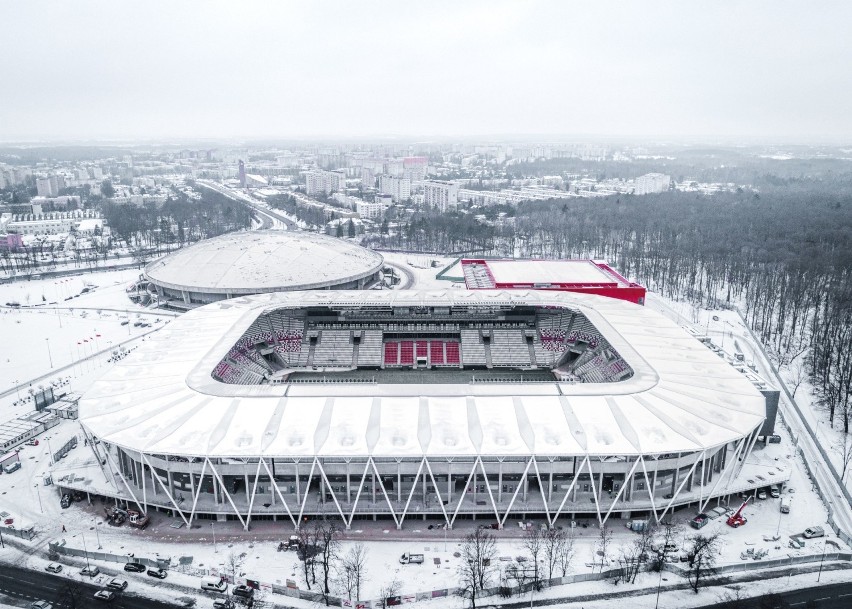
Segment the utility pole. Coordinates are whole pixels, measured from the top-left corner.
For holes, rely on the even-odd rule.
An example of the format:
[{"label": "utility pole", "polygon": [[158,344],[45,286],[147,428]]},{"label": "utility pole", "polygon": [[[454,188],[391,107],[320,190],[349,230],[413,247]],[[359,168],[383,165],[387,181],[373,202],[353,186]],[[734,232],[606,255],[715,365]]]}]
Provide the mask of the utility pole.
[{"label": "utility pole", "polygon": [[47,349],[49,357],[50,366],[51,370],[53,368],[52,357],[49,346],[49,338],[45,338],[47,346]]}]

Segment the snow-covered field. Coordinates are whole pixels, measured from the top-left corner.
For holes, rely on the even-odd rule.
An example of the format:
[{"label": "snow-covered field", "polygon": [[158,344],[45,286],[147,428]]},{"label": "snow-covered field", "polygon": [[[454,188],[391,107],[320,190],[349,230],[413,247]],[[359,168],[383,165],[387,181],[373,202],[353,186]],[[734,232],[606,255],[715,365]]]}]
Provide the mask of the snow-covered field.
[{"label": "snow-covered field", "polygon": [[[304,582],[294,553],[276,551],[277,542],[293,532],[284,523],[258,522],[245,534],[238,523],[199,521],[199,527],[172,529],[173,520],[155,513],[147,531],[110,527],[103,522],[103,504],[82,502],[62,511],[55,488],[40,484],[47,467],[47,440],[54,446],[80,433],[76,422],[65,421],[45,434],[39,447],[27,447],[21,452],[22,470],[0,477],[0,506],[19,527],[34,524],[40,532],[37,543],[64,537],[69,546],[95,548],[118,554],[132,552],[140,556],[192,556],[194,568],[221,569],[231,553],[246,554],[240,573],[266,583]],[[98,351],[163,326],[173,315],[132,305],[124,293],[124,286],[138,276],[137,270],[82,275],[61,281],[41,280],[0,286],[0,302],[58,302],[62,310],[5,310],[0,315],[3,343],[0,347],[0,391],[13,389],[19,380],[22,392],[30,380],[50,372],[49,356],[56,370],[90,354],[88,338]],[[381,587],[397,578],[404,594],[456,586],[457,552],[462,539],[478,522],[464,521],[449,533],[428,529],[428,522],[408,520],[403,531],[395,531],[383,522],[357,521],[345,536],[343,550],[362,539],[368,548],[367,582],[361,597],[376,598]],[[725,537],[720,563],[735,563],[746,549],[767,550],[767,559],[822,552],[824,541],[818,540],[795,552],[787,547],[787,538],[812,525],[825,525],[826,513],[783,429],[779,429],[784,442],[776,445],[758,445],[750,461],[791,467],[791,476],[786,492],[792,500],[791,514],[781,515],[777,498],[759,501],[745,510],[749,523],[740,529],[729,529],[720,518],[711,522],[702,532],[720,531]],[[682,314],[730,353],[735,345],[751,360],[751,348],[737,316],[731,312],[697,311],[652,296],[647,304],[675,318]],[[416,280],[413,287],[428,289],[458,289],[434,276],[453,259],[383,253],[390,262],[406,267]],[[72,391],[83,392],[110,364],[105,355],[94,362],[75,366],[56,375],[69,378]],[[576,529],[574,573],[590,571],[598,529],[593,525]],[[522,556],[521,529],[514,523],[498,534],[498,556]],[[92,461],[92,455],[82,441],[57,467],[58,472],[74,471]],[[673,607],[717,600],[704,594],[674,593],[665,596],[661,606]],[[15,391],[0,399],[0,410],[7,419],[29,406],[20,404]],[[635,534],[611,519],[614,536],[612,558],[618,555],[618,546],[630,543]],[[572,584],[570,594],[584,594],[610,590],[611,582]],[[675,513],[681,545],[692,531],[685,523],[695,512],[685,508]],[[399,565],[398,556],[404,552],[423,552],[427,560],[425,565]],[[185,584],[190,589],[198,588],[198,577],[172,572],[168,582]],[[173,593],[146,581],[146,594],[173,599]],[[430,606],[462,606],[461,599],[432,600]],[[63,298],[80,292],[87,283],[98,286],[91,292],[67,302]],[[34,567],[43,568],[44,552],[37,552],[28,559]],[[152,324],[152,328],[136,328],[132,323],[140,316]],[[569,593],[563,586],[540,594],[558,596]],[[2,560],[15,560],[15,550],[0,550]],[[277,601],[291,605],[310,604],[283,597]],[[115,563],[101,565],[114,572]],[[794,588],[798,578],[792,577],[789,585]],[[803,385],[796,398],[807,391]],[[586,602],[585,607],[604,606]],[[777,535],[778,541],[764,541]]]}]

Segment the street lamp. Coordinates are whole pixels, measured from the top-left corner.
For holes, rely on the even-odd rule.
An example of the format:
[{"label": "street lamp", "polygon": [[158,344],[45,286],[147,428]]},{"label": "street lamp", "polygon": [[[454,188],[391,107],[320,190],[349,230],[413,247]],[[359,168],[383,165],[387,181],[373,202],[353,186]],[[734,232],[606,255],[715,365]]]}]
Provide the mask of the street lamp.
[{"label": "street lamp", "polygon": [[219,552],[217,550],[216,543],[214,522],[211,522],[211,528],[213,536],[214,552],[215,553]]},{"label": "street lamp", "polygon": [[38,499],[39,503],[40,511],[43,515],[43,509],[42,504],[40,498],[40,492],[39,485],[36,483],[34,486],[37,492]]},{"label": "street lamp", "polygon": [[49,355],[50,367],[52,370],[53,366],[52,361],[52,357],[49,346],[49,338],[45,338],[47,346],[48,355]]},{"label": "street lamp", "polygon": [[102,546],[99,537],[99,531],[98,527],[100,523],[98,523],[95,518],[95,525],[94,529],[96,533],[96,536],[98,544],[98,549],[102,549]]},{"label": "street lamp", "polygon": [[821,572],[823,568],[823,566],[827,545],[827,541],[826,539],[823,543],[823,550],[819,568],[817,581],[818,583],[820,582]]}]

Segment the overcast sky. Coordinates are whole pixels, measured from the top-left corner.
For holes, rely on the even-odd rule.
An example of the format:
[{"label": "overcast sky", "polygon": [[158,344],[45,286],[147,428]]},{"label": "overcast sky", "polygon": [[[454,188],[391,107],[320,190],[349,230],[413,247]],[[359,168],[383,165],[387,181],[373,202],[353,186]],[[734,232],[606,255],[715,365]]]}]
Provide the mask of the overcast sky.
[{"label": "overcast sky", "polygon": [[757,138],[846,139],[852,137],[852,2],[601,2],[515,2],[359,1],[337,2],[191,2],[157,1],[53,2],[4,0],[0,5],[0,58],[0,139],[71,139],[388,136],[427,137],[510,134]]}]

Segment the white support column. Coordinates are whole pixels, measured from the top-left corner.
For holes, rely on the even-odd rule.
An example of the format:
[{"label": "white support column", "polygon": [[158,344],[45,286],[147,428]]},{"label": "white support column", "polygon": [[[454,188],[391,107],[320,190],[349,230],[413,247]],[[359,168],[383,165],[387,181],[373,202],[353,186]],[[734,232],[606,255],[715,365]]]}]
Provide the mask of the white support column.
[{"label": "white support column", "polygon": [[398,528],[400,528],[400,522],[395,513],[393,509],[392,502],[386,491],[380,475],[374,462],[372,457],[367,457],[372,465],[372,468],[377,481],[378,481],[381,491],[385,499],[391,514]]},{"label": "white support column", "polygon": [[425,460],[425,456],[421,461],[418,469],[412,484],[411,490],[409,494],[402,513],[401,512],[399,523],[399,528],[401,528],[405,518],[411,501],[417,487],[417,482],[422,472]]},{"label": "white support column", "polygon": [[499,522],[500,518],[499,511],[496,502],[495,502],[492,490],[490,488],[490,483],[483,463],[481,457],[477,457],[482,473],[486,486],[487,491],[493,508],[495,513],[495,516]]},{"label": "white support column", "polygon": [[206,457],[203,463],[198,485],[198,486],[193,499],[192,509],[190,513],[189,524],[188,526],[190,527],[195,514],[196,507],[199,496],[203,487],[203,479],[206,472],[207,465],[207,461]]},{"label": "white support column", "polygon": [[246,523],[227,490],[223,480],[211,462],[210,467],[215,479],[219,482],[219,486],[226,499],[227,499],[242,525],[246,530]]},{"label": "white support column", "polygon": [[360,498],[367,475],[370,468],[370,463],[369,458],[365,463],[365,467],[361,479],[351,511],[348,521],[346,524],[347,528],[350,528],[352,523],[357,506],[358,502]]},{"label": "white support column", "polygon": [[439,488],[431,468],[428,458],[424,457],[424,461],[426,465],[427,470],[432,481],[439,504],[442,512],[445,518],[445,523],[449,528],[450,524],[450,521],[447,514],[442,496],[440,495]]},{"label": "white support column", "polygon": [[[588,464],[590,475],[590,486],[592,490],[593,494],[593,499],[595,504],[597,517],[599,522],[599,526],[603,526],[602,517],[597,492],[597,484],[595,479],[593,470],[592,465],[592,461],[590,458]],[[602,473],[603,467],[601,464],[601,475]],[[600,461],[600,458],[597,459]]]},{"label": "white support column", "polygon": [[579,468],[574,473],[573,478],[568,488],[565,493],[561,502],[557,510],[554,514],[551,524],[555,523],[562,511],[569,496],[576,487],[579,478],[580,472],[582,472],[584,466],[588,463],[589,459],[588,454],[580,464]]},{"label": "white support column", "polygon": [[518,483],[506,511],[503,516],[500,520],[500,528],[502,529],[520,490],[523,482],[526,478],[528,471],[532,464],[532,456],[528,461],[525,469],[523,473],[521,478]]},{"label": "white support column", "polygon": [[615,497],[603,520],[603,524],[605,524],[617,503],[627,487],[632,483],[632,479],[642,456],[638,456],[633,466],[626,477],[624,482]]},{"label": "white support column", "polygon": [[[299,525],[300,527],[303,520],[305,505],[309,494],[309,490],[311,479],[312,479],[317,460],[315,457],[312,462],[306,486],[305,491],[302,496],[302,499],[300,503],[299,519]],[[297,480],[297,496],[298,492],[299,485]]]},{"label": "white support column", "polygon": [[475,460],[472,468],[462,492],[453,515],[450,525],[451,527],[453,525],[456,518],[459,510],[462,504],[465,500],[467,491],[474,476],[476,471],[476,467],[477,461]]},{"label": "white support column", "polygon": [[260,460],[268,476],[275,492],[278,496],[293,524],[294,528],[298,529],[299,523],[295,519],[275,480],[271,470],[265,460],[261,456]]},{"label": "white support column", "polygon": [[651,504],[651,508],[654,515],[655,521],[658,525],[660,520],[657,512],[655,503],[654,494],[655,489],[650,480],[648,474],[645,464],[645,461],[643,457],[640,457],[642,463],[642,467],[647,490],[649,495],[649,499]]},{"label": "white support column", "polygon": [[248,493],[248,478],[246,472],[246,478],[247,496],[249,499],[248,513],[246,519],[246,529],[247,531],[251,523],[253,507],[257,490],[259,476],[261,465],[261,461],[258,457],[258,461],[251,493],[249,498]]},{"label": "white support column", "polygon": [[[715,483],[707,495],[703,506],[700,506],[700,511],[704,510],[712,497],[721,483],[725,478],[725,476],[731,473],[736,467],[738,463],[737,458],[742,449],[745,444],[745,438],[741,438],[737,443],[737,445],[733,453],[729,459],[727,459],[725,465],[720,472]],[[727,483],[729,486],[730,482]]]},{"label": "white support column", "polygon": [[[678,498],[679,494],[690,478],[694,472],[697,466],[699,461],[695,460],[692,466],[689,470],[687,474],[683,479],[677,489],[673,494],[673,496],[667,505],[660,517],[660,518],[664,518],[666,514],[671,507]],[[704,453],[702,450],[702,456]]]},{"label": "white support column", "polygon": [[[189,526],[189,522],[184,515],[181,509],[179,508],[170,491],[158,476],[155,476],[155,479],[162,487],[173,507],[178,513],[188,528]],[[153,468],[150,462],[145,459],[144,454],[140,453],[144,463],[147,462],[153,473]]]},{"label": "white support column", "polygon": [[147,498],[145,477],[144,470],[144,464],[141,459],[142,455],[142,451],[139,451],[140,458],[139,465],[140,471],[140,475],[142,482],[143,499],[143,503],[145,506],[145,512],[147,515]]},{"label": "white support column", "polygon": [[346,520],[345,516],[338,500],[328,480],[327,476],[321,463],[318,462],[318,467],[323,481],[324,481],[329,493],[331,494],[334,503],[340,515],[342,520],[345,524]]},{"label": "white support column", "polygon": [[542,481],[539,468],[534,454],[532,458],[537,480],[539,487],[546,516],[548,522],[548,526],[552,524],[547,500],[544,489],[542,485]]},{"label": "white support column", "polygon": [[[124,476],[121,472],[116,466],[116,472],[119,477],[122,481],[125,487],[135,503],[143,513],[147,515],[147,510],[138,500],[131,487]],[[105,452],[105,459],[109,462],[111,462],[111,456]]]}]

